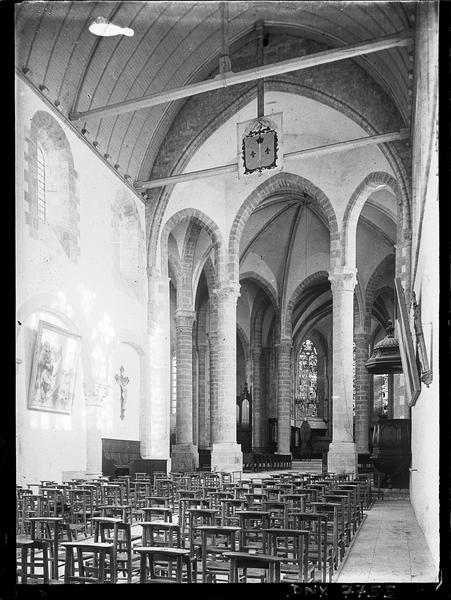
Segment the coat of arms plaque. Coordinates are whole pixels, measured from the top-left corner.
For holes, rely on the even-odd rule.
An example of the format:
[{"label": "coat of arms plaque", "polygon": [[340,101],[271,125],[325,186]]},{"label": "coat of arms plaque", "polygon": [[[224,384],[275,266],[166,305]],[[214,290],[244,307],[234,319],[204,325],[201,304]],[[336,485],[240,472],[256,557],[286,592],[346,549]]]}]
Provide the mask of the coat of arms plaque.
[{"label": "coat of arms plaque", "polygon": [[268,170],[280,169],[282,165],[281,134],[281,112],[268,117],[260,117],[247,122],[238,124],[238,130],[239,176],[258,174]]}]

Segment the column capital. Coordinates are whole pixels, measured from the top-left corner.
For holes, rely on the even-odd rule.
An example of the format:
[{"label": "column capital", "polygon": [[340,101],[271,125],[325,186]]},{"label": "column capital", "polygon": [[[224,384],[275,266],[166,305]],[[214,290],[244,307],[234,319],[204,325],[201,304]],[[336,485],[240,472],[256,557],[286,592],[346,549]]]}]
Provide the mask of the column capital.
[{"label": "column capital", "polygon": [[357,282],[357,269],[353,267],[343,266],[341,267],[337,267],[333,270],[329,272],[329,276],[328,278],[331,283],[332,292],[337,291],[353,291]]},{"label": "column capital", "polygon": [[231,300],[236,302],[240,294],[240,284],[230,281],[228,282],[221,282],[219,286],[213,289],[213,296],[216,296],[218,300]]},{"label": "column capital", "polygon": [[251,353],[252,358],[256,358],[257,359],[261,357],[262,353],[262,348],[261,346],[257,346],[252,348]]},{"label": "column capital", "polygon": [[174,314],[175,321],[177,327],[192,327],[195,319],[195,312],[191,310],[181,309],[177,309]]},{"label": "column capital", "polygon": [[281,338],[279,341],[274,344],[275,347],[282,348],[287,350],[291,350],[293,343],[292,339],[290,338]]}]

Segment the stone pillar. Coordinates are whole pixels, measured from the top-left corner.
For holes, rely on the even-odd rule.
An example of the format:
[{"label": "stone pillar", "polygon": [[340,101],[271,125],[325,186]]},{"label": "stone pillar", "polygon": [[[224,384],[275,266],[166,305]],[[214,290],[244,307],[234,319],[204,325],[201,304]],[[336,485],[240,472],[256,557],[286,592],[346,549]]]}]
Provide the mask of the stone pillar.
[{"label": "stone pillar", "polygon": [[93,479],[102,475],[102,424],[104,419],[103,410],[103,401],[108,392],[109,386],[100,384],[96,384],[85,391],[86,418],[87,434],[86,475],[86,479]]},{"label": "stone pillar", "polygon": [[262,353],[260,359],[260,378],[261,386],[260,390],[261,400],[261,441],[263,452],[267,452],[268,440],[268,408],[269,388],[267,382],[267,375],[269,368],[268,366],[269,362],[269,356],[270,350],[267,348],[262,348]]},{"label": "stone pillar", "polygon": [[180,309],[175,312],[176,332],[177,383],[176,439],[176,443],[172,448],[172,471],[179,472],[188,472],[195,471],[199,464],[197,447],[193,442],[193,347],[192,336],[194,317],[194,311]]},{"label": "stone pillar", "polygon": [[218,336],[217,332],[218,316],[218,299],[215,293],[210,298],[210,322],[209,331],[207,335],[209,346],[209,398],[208,411],[207,430],[209,445],[211,447],[212,435],[212,415],[218,402],[217,398],[218,394]]},{"label": "stone pillar", "polygon": [[288,338],[283,338],[276,346],[278,350],[277,358],[278,372],[277,407],[278,437],[278,445],[277,454],[290,454],[290,446],[291,430],[290,421],[291,399],[291,358],[292,340]]},{"label": "stone pillar", "polygon": [[358,453],[369,453],[370,402],[370,380],[371,376],[366,369],[365,364],[368,359],[368,333],[361,332],[354,334],[356,364],[355,365],[355,383],[356,387],[355,408],[355,435],[356,449]]},{"label": "stone pillar", "polygon": [[145,372],[147,396],[141,408],[140,421],[140,446],[141,456],[145,459],[165,460],[170,462],[170,367],[171,363],[170,348],[169,287],[169,278],[149,269],[148,337],[148,367]]},{"label": "stone pillar", "polygon": [[192,355],[192,411],[193,433],[193,442],[197,447],[198,443],[198,360],[197,347],[193,338]]},{"label": "stone pillar", "polygon": [[197,346],[198,362],[198,442],[199,448],[207,448],[209,445],[209,431],[210,427],[209,410],[209,394],[207,388],[208,383],[207,374],[207,357],[208,343],[202,343]]},{"label": "stone pillar", "polygon": [[356,448],[353,437],[353,321],[354,289],[356,282],[356,268],[343,266],[337,268],[328,275],[331,282],[333,299],[333,384],[332,407],[332,441],[329,447],[328,458],[328,471],[332,473],[346,473],[357,474],[357,457]]},{"label": "stone pillar", "polygon": [[263,418],[263,404],[262,397],[261,376],[262,366],[261,361],[262,355],[262,351],[261,347],[254,347],[251,354],[252,360],[252,382],[253,386],[252,401],[252,446],[253,452],[260,453],[264,453],[263,430],[264,423]]},{"label": "stone pillar", "polygon": [[241,448],[236,441],[236,305],[239,292],[239,284],[230,282],[214,290],[218,302],[217,321],[217,359],[216,364],[218,385],[217,390],[217,398],[212,398],[211,407],[211,439],[212,443],[211,462],[212,470],[228,472],[237,471],[242,471],[242,455]]}]

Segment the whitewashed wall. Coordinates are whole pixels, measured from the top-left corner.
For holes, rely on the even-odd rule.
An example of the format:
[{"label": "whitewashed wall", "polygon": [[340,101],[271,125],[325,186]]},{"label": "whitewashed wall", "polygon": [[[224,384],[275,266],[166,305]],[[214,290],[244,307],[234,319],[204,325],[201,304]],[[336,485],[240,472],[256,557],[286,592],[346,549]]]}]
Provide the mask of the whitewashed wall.
[{"label": "whitewashed wall", "polygon": [[[146,342],[147,287],[145,269],[141,268],[137,275],[142,292],[137,295],[118,271],[112,250],[114,240],[112,205],[117,197],[135,203],[144,242],[144,207],[139,198],[107,167],[75,132],[21,80],[17,78],[16,151],[16,224],[17,388],[17,475],[19,483],[49,479],[61,480],[63,470],[84,472],[86,468],[86,428],[85,399],[99,383],[105,391],[103,437],[118,437],[139,440],[139,413],[133,411],[142,404],[145,392],[142,374],[142,360],[136,350],[145,352]],[[41,227],[38,236],[32,237],[26,220],[28,187],[25,173],[29,167],[27,154],[30,125],[36,111],[47,111],[58,121],[68,141],[77,175],[79,203],[78,244],[81,251],[77,262],[70,260],[50,227]],[[67,416],[27,410],[27,398],[37,323],[43,314],[45,319],[81,335],[83,359],[79,360],[72,414]],[[107,417],[113,402],[117,402],[117,386],[114,377],[121,359],[130,373],[130,405],[123,422],[109,421]],[[128,341],[133,341],[134,347],[118,351]],[[144,244],[141,248],[141,265],[145,265]]]}]

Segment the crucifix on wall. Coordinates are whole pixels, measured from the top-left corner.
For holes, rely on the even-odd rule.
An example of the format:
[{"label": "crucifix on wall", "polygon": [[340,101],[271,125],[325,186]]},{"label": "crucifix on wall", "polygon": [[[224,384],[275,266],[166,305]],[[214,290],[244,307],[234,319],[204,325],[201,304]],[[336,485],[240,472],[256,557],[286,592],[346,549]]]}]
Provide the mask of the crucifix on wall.
[{"label": "crucifix on wall", "polygon": [[124,375],[125,368],[121,365],[119,370],[120,374],[115,374],[115,379],[118,383],[120,387],[121,412],[120,417],[122,421],[125,415],[125,409],[127,397],[127,386],[129,382],[129,378]]}]

